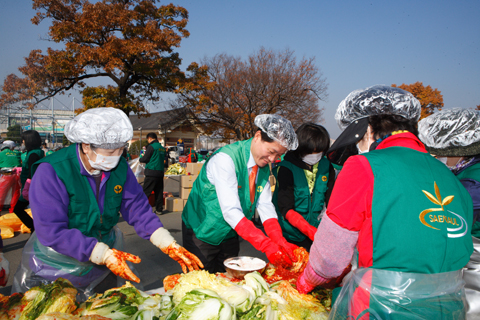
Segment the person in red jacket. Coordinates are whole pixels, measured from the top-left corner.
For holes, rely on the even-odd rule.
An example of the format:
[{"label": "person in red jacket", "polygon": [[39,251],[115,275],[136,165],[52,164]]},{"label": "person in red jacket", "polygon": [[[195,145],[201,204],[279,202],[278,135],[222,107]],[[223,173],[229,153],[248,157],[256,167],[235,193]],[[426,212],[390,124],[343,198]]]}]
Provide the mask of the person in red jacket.
[{"label": "person in red jacket", "polygon": [[316,286],[326,285],[342,274],[351,262],[355,270],[345,278],[342,289],[332,309],[330,319],[413,319],[465,319],[465,296],[462,277],[462,269],[468,261],[473,249],[470,233],[473,219],[473,206],[469,194],[448,168],[429,154],[417,136],[417,123],[421,110],[419,101],[410,93],[400,89],[384,86],[375,86],[352,92],[338,107],[336,118],[342,128],[361,119],[368,118],[368,127],[365,133],[367,143],[365,147],[356,146],[363,153],[348,158],[338,176],[325,214],[318,228],[310,253],[310,260],[297,282],[297,289],[304,293],[311,291]]}]

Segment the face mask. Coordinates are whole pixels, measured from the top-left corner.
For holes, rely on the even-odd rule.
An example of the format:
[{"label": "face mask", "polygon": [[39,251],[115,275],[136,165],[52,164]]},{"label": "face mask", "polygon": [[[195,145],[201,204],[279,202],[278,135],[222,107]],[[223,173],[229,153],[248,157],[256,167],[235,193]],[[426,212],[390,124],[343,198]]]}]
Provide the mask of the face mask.
[{"label": "face mask", "polygon": [[360,149],[358,145],[358,144],[356,145],[358,152],[358,154],[363,154],[369,152],[369,149],[363,150]]},{"label": "face mask", "polygon": [[323,153],[321,152],[319,153],[313,154],[309,154],[303,157],[302,160],[306,163],[310,165],[313,165],[319,162],[321,159],[323,155]]},{"label": "face mask", "polygon": [[87,157],[89,160],[90,165],[95,169],[105,171],[109,171],[115,168],[117,165],[120,159],[121,155],[119,156],[105,156],[97,154],[93,149],[92,150],[96,155],[96,159],[95,161],[91,161],[87,153]]},{"label": "face mask", "polygon": [[444,164],[447,165],[447,157],[437,157],[437,161],[438,160]]}]

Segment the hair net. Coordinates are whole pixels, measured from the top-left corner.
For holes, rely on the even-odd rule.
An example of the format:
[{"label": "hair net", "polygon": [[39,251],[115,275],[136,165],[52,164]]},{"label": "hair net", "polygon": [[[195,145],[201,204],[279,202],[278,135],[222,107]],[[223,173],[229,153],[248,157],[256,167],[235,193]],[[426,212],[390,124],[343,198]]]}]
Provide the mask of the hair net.
[{"label": "hair net", "polygon": [[78,115],[65,125],[64,133],[68,140],[74,143],[84,143],[91,144],[95,147],[107,149],[116,149],[125,146],[126,142],[132,139],[133,135],[133,128],[129,119],[123,111],[113,108],[94,108],[86,111]]},{"label": "hair net", "polygon": [[5,144],[0,144],[0,151],[1,151],[7,148],[10,148],[10,146]]},{"label": "hair net", "polygon": [[421,120],[418,127],[420,140],[424,143],[429,151],[436,155],[445,156],[466,156],[480,154],[480,111],[467,109],[455,108],[456,109],[443,110],[428,117]]},{"label": "hair net", "polygon": [[353,91],[339,104],[335,115],[335,119],[340,128],[343,130],[354,121],[363,118],[375,115],[380,115],[384,114],[397,115],[401,116],[407,119],[418,120],[420,116],[421,110],[420,102],[409,92],[399,88],[382,85],[376,85],[367,88]]},{"label": "hair net", "polygon": [[271,114],[263,114],[256,116],[254,121],[255,125],[263,131],[272,139],[276,141],[281,145],[289,150],[295,150],[298,146],[298,142],[296,134],[290,121],[285,119],[279,115]]},{"label": "hair net", "polygon": [[14,141],[8,140],[6,140],[2,143],[5,145],[9,147],[9,148],[13,148],[17,145],[16,144]]}]

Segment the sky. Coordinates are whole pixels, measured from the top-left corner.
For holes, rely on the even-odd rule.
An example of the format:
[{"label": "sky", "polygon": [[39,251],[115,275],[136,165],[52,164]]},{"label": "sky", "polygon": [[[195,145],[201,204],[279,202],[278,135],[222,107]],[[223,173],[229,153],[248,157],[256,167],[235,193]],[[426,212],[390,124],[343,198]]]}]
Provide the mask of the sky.
[{"label": "sky", "polygon": [[[437,1],[364,1],[360,0],[342,1],[299,0],[295,1],[275,0],[225,0],[219,1],[171,0],[176,5],[184,6],[190,14],[187,29],[190,33],[177,50],[183,60],[182,68],[186,68],[191,62],[222,53],[246,58],[263,46],[267,49],[280,50],[289,49],[295,51],[298,60],[313,57],[327,84],[328,100],[319,102],[319,107],[324,109],[324,119],[323,124],[333,139],[341,133],[333,117],[338,105],[351,91],[378,84],[410,84],[418,81],[442,91],[445,107],[473,108],[480,104],[480,0]],[[45,40],[50,21],[43,21],[38,27],[29,22],[35,13],[29,0],[0,0],[0,82],[10,73],[20,74],[17,70],[31,50],[59,46]]]}]

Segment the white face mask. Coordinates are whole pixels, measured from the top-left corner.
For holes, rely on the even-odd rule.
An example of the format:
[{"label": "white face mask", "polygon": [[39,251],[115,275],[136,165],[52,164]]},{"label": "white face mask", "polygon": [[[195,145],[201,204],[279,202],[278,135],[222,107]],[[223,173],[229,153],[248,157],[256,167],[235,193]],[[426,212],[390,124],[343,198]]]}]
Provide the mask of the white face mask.
[{"label": "white face mask", "polygon": [[306,163],[310,165],[314,165],[320,161],[323,155],[323,154],[321,151],[320,153],[310,154],[307,155],[302,158],[302,160]]},{"label": "white face mask", "polygon": [[437,157],[436,159],[443,163],[443,164],[447,165],[447,157]]},{"label": "white face mask", "polygon": [[357,143],[356,145],[358,152],[358,154],[362,154],[370,152],[369,151],[369,149],[363,150],[360,149]]},{"label": "white face mask", "polygon": [[94,154],[95,152],[96,156],[96,160],[95,161],[91,161],[87,153],[87,157],[92,168],[99,170],[105,171],[109,171],[115,168],[117,165],[120,159],[121,155],[119,156],[105,156],[97,154],[93,149],[92,150]]}]

